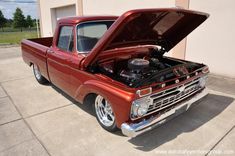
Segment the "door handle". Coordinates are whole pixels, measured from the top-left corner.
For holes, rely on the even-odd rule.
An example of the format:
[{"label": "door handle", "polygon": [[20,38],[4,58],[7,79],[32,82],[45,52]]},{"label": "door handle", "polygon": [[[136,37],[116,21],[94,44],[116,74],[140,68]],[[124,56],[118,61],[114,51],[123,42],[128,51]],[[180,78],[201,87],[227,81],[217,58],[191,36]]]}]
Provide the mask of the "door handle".
[{"label": "door handle", "polygon": [[49,53],[54,53],[54,51],[49,49],[46,51]]}]

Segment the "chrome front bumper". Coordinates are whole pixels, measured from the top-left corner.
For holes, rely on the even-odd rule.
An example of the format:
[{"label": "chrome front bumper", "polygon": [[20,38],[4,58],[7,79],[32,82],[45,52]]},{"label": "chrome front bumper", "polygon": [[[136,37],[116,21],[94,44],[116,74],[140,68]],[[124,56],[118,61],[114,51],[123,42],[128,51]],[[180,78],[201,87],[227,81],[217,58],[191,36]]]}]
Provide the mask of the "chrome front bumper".
[{"label": "chrome front bumper", "polygon": [[121,125],[121,129],[123,134],[129,137],[135,137],[158,126],[164,123],[174,117],[186,111],[190,108],[193,103],[199,100],[208,94],[208,92],[206,88],[205,89],[198,93],[194,95],[189,99],[188,100],[183,102],[174,108],[163,114],[161,116],[155,117],[149,118],[151,119],[144,120],[138,123],[124,123]]}]

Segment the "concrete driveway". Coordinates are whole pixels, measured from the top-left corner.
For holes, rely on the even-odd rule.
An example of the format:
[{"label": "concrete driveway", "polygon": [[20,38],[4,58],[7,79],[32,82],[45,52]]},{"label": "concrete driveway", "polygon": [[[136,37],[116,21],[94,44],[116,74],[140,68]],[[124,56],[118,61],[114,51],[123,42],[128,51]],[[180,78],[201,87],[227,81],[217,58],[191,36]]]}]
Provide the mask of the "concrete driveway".
[{"label": "concrete driveway", "polygon": [[169,154],[174,155],[235,155],[235,89],[235,80],[210,75],[208,86],[210,90],[210,94],[206,97],[192,109],[172,120],[160,127],[133,139],[123,136],[120,131],[114,134],[108,132],[102,129],[98,124],[95,118],[87,108],[75,102],[58,89],[50,85],[39,85],[33,77],[32,70],[22,62],[19,46],[10,48],[0,48],[0,155],[20,155],[30,155],[34,156],[41,155],[67,156],[71,155],[112,155],[116,156],[125,155],[165,155]]}]

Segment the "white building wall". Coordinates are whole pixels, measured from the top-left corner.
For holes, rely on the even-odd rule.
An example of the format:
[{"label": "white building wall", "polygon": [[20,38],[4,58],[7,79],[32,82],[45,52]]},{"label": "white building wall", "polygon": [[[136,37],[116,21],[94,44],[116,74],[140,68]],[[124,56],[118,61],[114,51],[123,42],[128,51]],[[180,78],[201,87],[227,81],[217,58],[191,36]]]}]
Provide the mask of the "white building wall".
[{"label": "white building wall", "polygon": [[83,14],[86,15],[120,15],[129,10],[134,9],[149,8],[168,7],[175,7],[175,0],[83,0]]},{"label": "white building wall", "polygon": [[64,16],[69,15],[71,14],[67,14],[72,12],[70,11],[64,11],[62,10],[67,10],[65,9],[72,6],[75,6],[76,10],[76,14],[74,15],[79,15],[81,11],[81,10],[78,9],[79,7],[82,8],[81,4],[81,0],[43,0],[39,0],[39,5],[40,15],[41,35],[44,37],[48,37],[53,35],[57,16],[61,14],[57,11],[61,9],[65,14]]},{"label": "white building wall", "polygon": [[[73,8],[71,11],[71,8],[75,6],[76,10],[76,14],[73,15],[107,15],[120,15],[126,11],[131,10],[129,9],[145,8],[168,7],[174,7],[175,5],[175,0],[144,0],[146,1],[140,0],[134,0],[136,1],[130,0],[38,0],[39,4],[41,29],[41,33],[42,37],[48,37],[53,35],[56,23],[58,13],[61,16],[67,17],[65,16],[70,16],[74,13]],[[60,13],[57,12],[59,9]]]},{"label": "white building wall", "polygon": [[58,20],[63,17],[74,16],[76,15],[76,5],[74,4],[72,5],[65,6],[63,7],[51,8],[50,12],[51,10],[52,26],[52,30],[55,30],[57,22],[57,20]]},{"label": "white building wall", "polygon": [[[175,0],[83,0],[83,15],[116,15],[120,16],[120,15],[129,10],[135,9],[152,8],[164,8],[175,7]],[[175,50],[172,50],[167,54],[166,55],[171,57],[174,51]]]},{"label": "white building wall", "polygon": [[194,61],[207,63],[210,68],[212,74],[213,73],[230,77],[235,77],[235,53],[234,49],[235,41],[234,37],[235,35],[235,22],[234,18],[235,12],[235,0],[228,0],[224,1],[218,0],[190,0],[189,9],[204,11],[210,14],[210,18],[197,29],[187,38],[186,55],[186,59],[192,60]]}]

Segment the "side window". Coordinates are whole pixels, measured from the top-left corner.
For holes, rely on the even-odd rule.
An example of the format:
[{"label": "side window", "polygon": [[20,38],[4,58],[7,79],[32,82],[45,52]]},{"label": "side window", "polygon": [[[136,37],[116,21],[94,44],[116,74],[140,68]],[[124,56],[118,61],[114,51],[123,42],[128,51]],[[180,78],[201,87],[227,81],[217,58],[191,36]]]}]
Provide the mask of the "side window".
[{"label": "side window", "polygon": [[60,30],[59,39],[58,37],[57,47],[62,50],[65,51],[72,52],[74,47],[74,42],[73,31],[73,27],[71,26],[62,26]]}]

